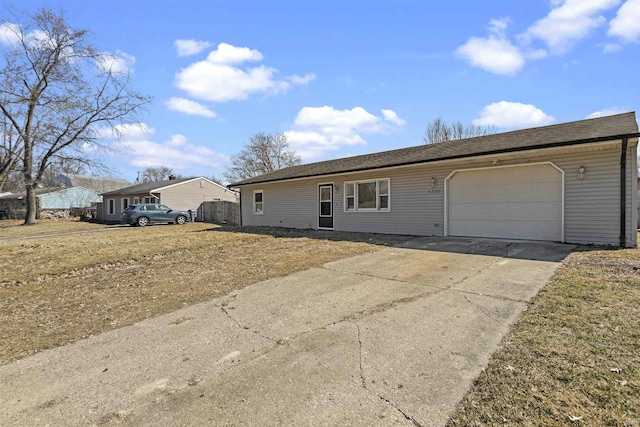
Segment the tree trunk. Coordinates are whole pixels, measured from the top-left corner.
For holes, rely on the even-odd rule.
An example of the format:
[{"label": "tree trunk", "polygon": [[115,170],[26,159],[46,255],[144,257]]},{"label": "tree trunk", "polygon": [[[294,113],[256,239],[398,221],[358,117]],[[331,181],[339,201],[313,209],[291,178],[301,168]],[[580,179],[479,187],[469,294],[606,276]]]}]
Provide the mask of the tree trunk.
[{"label": "tree trunk", "polygon": [[30,225],[36,223],[36,219],[37,209],[35,188],[33,184],[29,183],[25,185],[26,193],[27,208],[26,209],[24,225]]}]

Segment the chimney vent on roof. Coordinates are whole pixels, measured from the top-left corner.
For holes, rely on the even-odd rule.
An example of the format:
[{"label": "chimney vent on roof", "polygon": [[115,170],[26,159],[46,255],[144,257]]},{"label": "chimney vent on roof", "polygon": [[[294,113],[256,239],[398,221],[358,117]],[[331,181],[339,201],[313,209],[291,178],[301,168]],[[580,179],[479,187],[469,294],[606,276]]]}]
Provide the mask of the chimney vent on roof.
[{"label": "chimney vent on roof", "polygon": [[173,175],[169,175],[168,179],[171,180],[176,180],[176,176],[172,174]]}]

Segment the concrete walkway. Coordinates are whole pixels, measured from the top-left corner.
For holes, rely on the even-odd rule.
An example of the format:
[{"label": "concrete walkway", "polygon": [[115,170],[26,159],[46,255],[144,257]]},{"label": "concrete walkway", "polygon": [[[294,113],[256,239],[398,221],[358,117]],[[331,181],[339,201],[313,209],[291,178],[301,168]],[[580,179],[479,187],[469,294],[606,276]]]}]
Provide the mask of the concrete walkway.
[{"label": "concrete walkway", "polygon": [[542,288],[561,261],[574,248],[568,245],[464,239],[418,238],[398,247],[335,262],[281,278],[265,281],[228,296],[90,338],[0,367],[0,425],[92,425],[96,424],[159,425],[414,425],[427,426],[444,425],[451,410],[462,398],[528,300]]}]

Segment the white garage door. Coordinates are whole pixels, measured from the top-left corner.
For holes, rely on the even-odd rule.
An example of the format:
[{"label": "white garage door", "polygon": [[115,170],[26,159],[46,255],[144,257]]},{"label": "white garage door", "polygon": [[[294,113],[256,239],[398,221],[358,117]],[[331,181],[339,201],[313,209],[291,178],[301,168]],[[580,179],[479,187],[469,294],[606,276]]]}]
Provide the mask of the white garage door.
[{"label": "white garage door", "polygon": [[562,241],[562,173],[549,163],[515,167],[501,167],[479,170],[459,171],[449,178],[447,191],[448,209],[448,235],[557,241]]}]

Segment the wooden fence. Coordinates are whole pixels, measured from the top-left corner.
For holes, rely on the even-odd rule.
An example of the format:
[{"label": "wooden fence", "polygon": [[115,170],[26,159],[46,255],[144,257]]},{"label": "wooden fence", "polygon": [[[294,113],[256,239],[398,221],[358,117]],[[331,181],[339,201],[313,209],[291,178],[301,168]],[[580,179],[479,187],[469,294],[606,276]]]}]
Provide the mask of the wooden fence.
[{"label": "wooden fence", "polygon": [[222,201],[206,201],[201,204],[197,212],[197,221],[222,224],[239,225],[240,221],[240,206],[238,202]]}]

